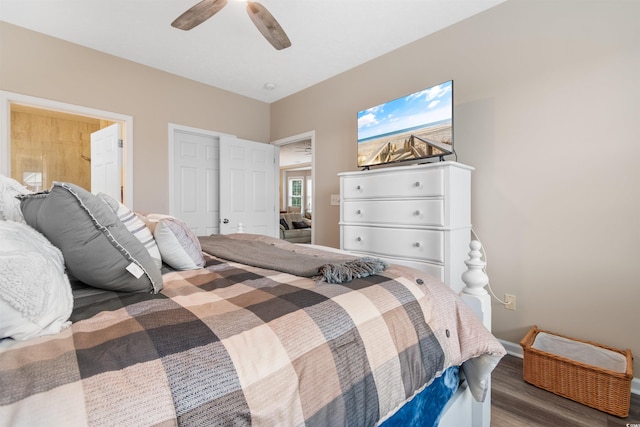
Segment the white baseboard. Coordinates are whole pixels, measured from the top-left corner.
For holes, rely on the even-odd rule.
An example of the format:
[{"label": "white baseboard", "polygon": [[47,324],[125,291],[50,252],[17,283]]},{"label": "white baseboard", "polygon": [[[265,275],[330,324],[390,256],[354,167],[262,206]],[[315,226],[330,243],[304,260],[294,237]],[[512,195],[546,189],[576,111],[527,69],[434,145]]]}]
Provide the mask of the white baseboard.
[{"label": "white baseboard", "polygon": [[[522,348],[519,344],[514,343],[503,340],[499,340],[504,347],[508,354],[516,357],[523,358],[524,354]],[[640,378],[633,377],[631,384],[631,393],[638,395],[640,395]]]},{"label": "white baseboard", "polygon": [[523,353],[522,347],[518,344],[503,340],[499,339],[500,342],[504,347],[508,354],[516,357],[523,358],[524,354]]}]

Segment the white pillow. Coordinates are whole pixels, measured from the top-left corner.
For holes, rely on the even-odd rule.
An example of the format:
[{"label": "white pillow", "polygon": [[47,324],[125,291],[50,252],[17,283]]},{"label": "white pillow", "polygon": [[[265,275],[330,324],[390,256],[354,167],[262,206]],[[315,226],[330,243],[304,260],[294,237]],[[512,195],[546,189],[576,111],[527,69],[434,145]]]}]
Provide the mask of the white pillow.
[{"label": "white pillow", "polygon": [[170,216],[153,214],[146,217],[150,222],[157,222],[154,231],[154,236],[159,248],[162,259],[168,265],[177,270],[191,270],[203,267],[205,263],[200,243],[197,237],[185,223],[178,219]]},{"label": "white pillow", "polygon": [[0,220],[10,220],[25,223],[20,207],[20,200],[16,199],[15,196],[21,194],[29,194],[33,193],[17,181],[9,177],[0,174]]},{"label": "white pillow", "polygon": [[73,308],[73,298],[68,277],[65,273],[63,256],[59,249],[54,246],[41,234],[26,224],[12,221],[0,221],[0,240],[2,244],[0,251],[0,338],[10,337],[17,340],[25,340],[42,335],[56,334],[70,325],[69,318]]},{"label": "white pillow", "polygon": [[145,247],[158,268],[162,268],[162,261],[158,246],[151,232],[144,222],[133,212],[127,207],[107,194],[101,192],[96,195],[103,200],[112,210],[126,227]]}]

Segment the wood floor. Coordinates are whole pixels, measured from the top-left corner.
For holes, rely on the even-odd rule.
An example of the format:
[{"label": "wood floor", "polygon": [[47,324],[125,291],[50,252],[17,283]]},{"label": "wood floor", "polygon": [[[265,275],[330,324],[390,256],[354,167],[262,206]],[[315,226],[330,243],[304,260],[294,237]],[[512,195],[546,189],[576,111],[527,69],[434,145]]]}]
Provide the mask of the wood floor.
[{"label": "wood floor", "polygon": [[640,427],[640,396],[632,394],[630,413],[627,418],[620,418],[594,409],[556,395],[526,383],[522,378],[523,361],[518,357],[507,355],[501,361],[492,376],[492,404],[491,427],[532,427],[536,426],[553,427],[583,426],[634,427]]}]

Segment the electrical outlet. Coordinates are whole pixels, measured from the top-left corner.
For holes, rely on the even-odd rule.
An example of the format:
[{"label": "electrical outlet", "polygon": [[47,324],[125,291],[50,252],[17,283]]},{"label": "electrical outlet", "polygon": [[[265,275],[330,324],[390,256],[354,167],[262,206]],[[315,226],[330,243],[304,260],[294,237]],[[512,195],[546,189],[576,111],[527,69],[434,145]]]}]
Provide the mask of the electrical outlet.
[{"label": "electrical outlet", "polygon": [[330,204],[335,206],[340,205],[340,195],[338,194],[333,194],[331,195]]},{"label": "electrical outlet", "polygon": [[516,309],[516,296],[511,294],[505,294],[504,297],[505,304],[504,307],[506,309],[515,311]]}]

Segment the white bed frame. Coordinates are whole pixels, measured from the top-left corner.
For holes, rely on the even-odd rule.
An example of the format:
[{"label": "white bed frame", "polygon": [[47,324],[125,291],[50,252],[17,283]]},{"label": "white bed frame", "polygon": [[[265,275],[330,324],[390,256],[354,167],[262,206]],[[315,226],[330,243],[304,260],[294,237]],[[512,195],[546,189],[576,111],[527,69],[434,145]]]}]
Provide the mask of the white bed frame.
[{"label": "white bed frame", "polygon": [[[491,297],[484,288],[488,283],[488,278],[484,270],[486,264],[481,258],[481,243],[475,240],[470,242],[469,260],[465,261],[468,269],[462,274],[462,279],[466,286],[462,290],[460,295],[462,299],[482,321],[486,328],[491,332]],[[491,419],[491,394],[490,383],[484,403],[476,402],[473,398],[465,381],[444,408],[439,426],[444,427],[458,427],[462,426],[483,427],[489,427]]]}]

